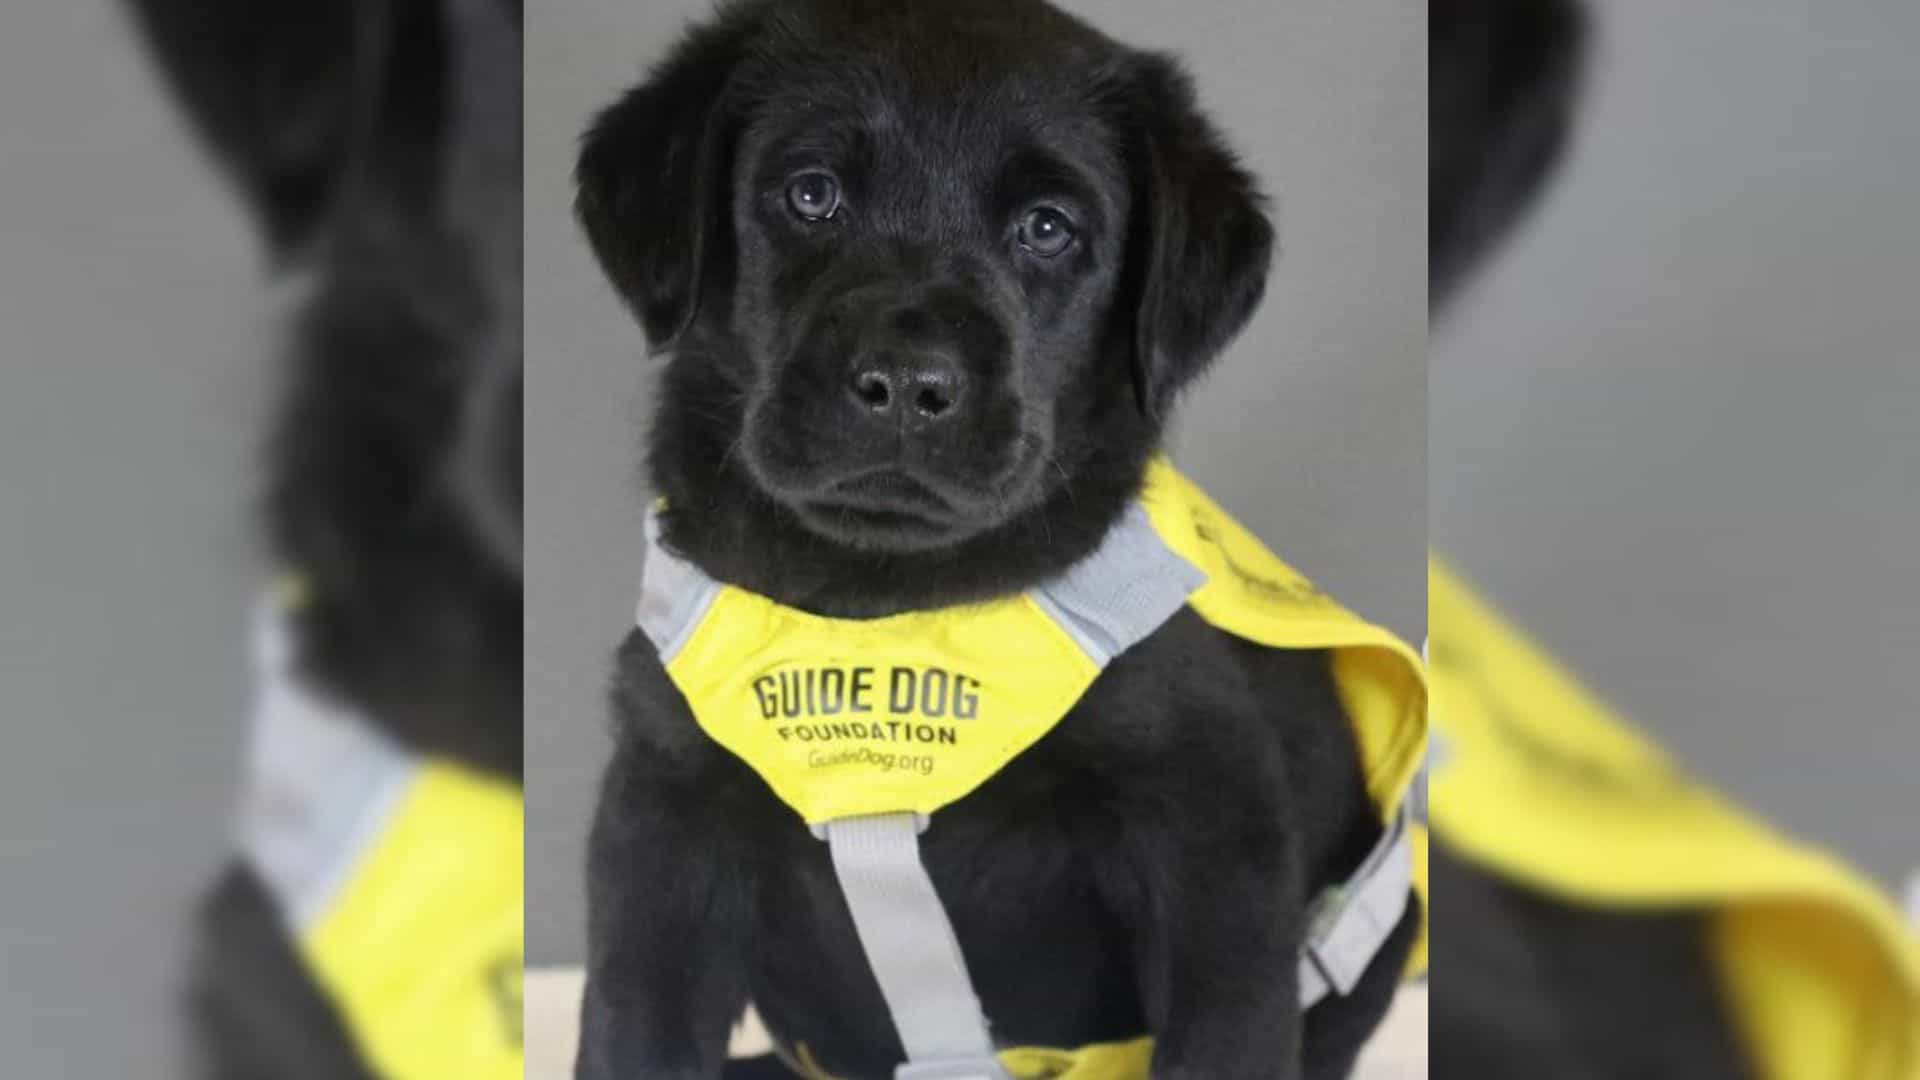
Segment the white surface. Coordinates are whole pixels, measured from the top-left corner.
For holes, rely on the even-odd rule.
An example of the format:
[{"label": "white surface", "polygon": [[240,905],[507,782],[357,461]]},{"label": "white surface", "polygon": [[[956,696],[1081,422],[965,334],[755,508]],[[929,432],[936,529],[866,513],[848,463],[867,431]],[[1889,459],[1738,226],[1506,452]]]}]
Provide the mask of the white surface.
[{"label": "white surface", "polygon": [[[585,977],[578,967],[527,971],[525,1007],[527,1047],[526,1080],[568,1080],[572,1075],[572,1059],[578,1035],[578,1004]],[[1426,985],[1405,988],[1362,1058],[1354,1080],[1418,1080],[1427,1076],[1428,998]],[[766,1034],[752,1015],[735,1034],[733,1048],[736,1056],[746,1056],[767,1050]]]}]

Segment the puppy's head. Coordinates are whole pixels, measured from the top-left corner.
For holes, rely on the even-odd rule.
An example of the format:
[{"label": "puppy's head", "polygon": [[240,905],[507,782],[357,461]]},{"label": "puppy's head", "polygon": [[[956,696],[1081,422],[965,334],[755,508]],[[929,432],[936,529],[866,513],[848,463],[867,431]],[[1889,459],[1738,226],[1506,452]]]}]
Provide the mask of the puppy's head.
[{"label": "puppy's head", "polygon": [[276,559],[310,586],[298,627],[303,675],[343,698],[410,746],[453,757],[496,774],[517,776],[521,767],[521,303],[520,0],[432,0],[406,5],[367,0],[262,5],[240,0],[133,0],[153,55],[203,140],[243,198],[276,265],[299,270],[306,284],[290,333],[288,368],[269,456],[265,516]]},{"label": "puppy's head", "polygon": [[699,410],[700,443],[819,541],[869,552],[930,551],[1002,528],[1062,497],[1091,469],[1134,471],[1151,451],[1167,404],[1239,331],[1261,296],[1273,237],[1252,184],[1198,112],[1188,81],[1169,59],[1127,49],[1041,2],[954,0],[904,5],[876,0],[733,4],[682,43],[646,82],[601,114],[586,137],[578,167],[578,213],[598,257],[656,347],[675,351],[668,391],[667,411]]}]

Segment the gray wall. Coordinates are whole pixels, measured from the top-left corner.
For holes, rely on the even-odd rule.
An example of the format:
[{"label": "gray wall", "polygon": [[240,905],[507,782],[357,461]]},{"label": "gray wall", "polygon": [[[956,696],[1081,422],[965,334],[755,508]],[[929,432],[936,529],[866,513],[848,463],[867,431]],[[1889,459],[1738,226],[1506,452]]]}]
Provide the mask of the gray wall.
[{"label": "gray wall", "polygon": [[1831,843],[1885,878],[1919,864],[1920,694],[1911,678],[1920,648],[1920,250],[1919,6],[1903,0],[1732,0],[1600,4],[1601,42],[1583,134],[1561,184],[1514,248],[1439,334],[1431,371],[1431,524],[1435,543],[1581,671],[1697,768],[1797,832]]},{"label": "gray wall", "polygon": [[[1425,7],[1391,0],[1307,0],[1194,4],[1088,1],[1068,4],[1124,40],[1182,51],[1196,69],[1203,97],[1276,197],[1282,252],[1263,312],[1206,385],[1188,400],[1174,442],[1176,458],[1247,524],[1349,605],[1418,641],[1425,620]],[[638,77],[702,1],[534,0],[526,13],[528,602],[527,607],[528,943],[530,963],[576,962],[582,955],[581,865],[587,817],[606,743],[603,698],[610,649],[628,628],[639,566],[638,448],[653,376],[638,333],[600,278],[569,219],[571,151],[587,116]]]},{"label": "gray wall", "polygon": [[88,2],[10,5],[0,18],[0,521],[0,707],[7,735],[0,765],[0,1038],[8,1077],[168,1077],[178,1044],[178,977],[189,899],[207,882],[227,836],[248,701],[244,640],[249,597],[259,572],[248,504],[270,334],[252,239],[157,88],[115,5]]}]

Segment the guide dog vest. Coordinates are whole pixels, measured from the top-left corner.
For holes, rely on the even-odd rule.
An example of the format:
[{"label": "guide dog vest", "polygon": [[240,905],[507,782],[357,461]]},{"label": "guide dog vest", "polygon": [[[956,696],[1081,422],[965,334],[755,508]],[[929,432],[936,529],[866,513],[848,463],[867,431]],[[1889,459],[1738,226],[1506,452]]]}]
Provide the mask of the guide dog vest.
[{"label": "guide dog vest", "polygon": [[[858,934],[908,1056],[898,1080],[1017,1076],[1112,1080],[1145,1076],[1150,1040],[1070,1051],[995,1047],[943,908],[919,859],[917,833],[1058,724],[1109,662],[1187,605],[1221,630],[1274,648],[1331,650],[1334,675],[1366,768],[1365,783],[1386,824],[1381,841],[1348,881],[1319,898],[1299,964],[1303,1008],[1329,993],[1349,993],[1403,913],[1412,889],[1424,894],[1424,841],[1402,804],[1425,753],[1425,685],[1421,661],[1392,634],[1347,612],[1273,555],[1163,460],[1150,465],[1143,491],[1095,552],[1056,579],[1025,593],[980,604],[866,620],[826,619],[714,580],[660,544],[657,517],[648,518],[648,548],[638,620],[703,731],[749,765],[827,843]],[[1424,966],[1424,926],[1414,964]]]},{"label": "guide dog vest", "polygon": [[364,1063],[385,1080],[519,1080],[523,1074],[521,987],[523,952],[523,802],[519,788],[448,763],[419,757],[393,742],[348,709],[314,695],[293,672],[283,611],[267,609],[255,628],[259,686],[240,832],[240,849],[277,904],[306,968],[340,1015]]},{"label": "guide dog vest", "polygon": [[1711,943],[1731,1012],[1760,1075],[1777,1080],[1830,1077],[1858,1080],[1920,1080],[1920,943],[1886,899],[1842,864],[1782,837],[1689,778],[1476,598],[1437,560],[1430,567],[1430,656],[1436,729],[1430,807],[1433,831],[1464,857],[1516,882],[1579,903],[1616,908],[1689,906],[1715,912]]}]

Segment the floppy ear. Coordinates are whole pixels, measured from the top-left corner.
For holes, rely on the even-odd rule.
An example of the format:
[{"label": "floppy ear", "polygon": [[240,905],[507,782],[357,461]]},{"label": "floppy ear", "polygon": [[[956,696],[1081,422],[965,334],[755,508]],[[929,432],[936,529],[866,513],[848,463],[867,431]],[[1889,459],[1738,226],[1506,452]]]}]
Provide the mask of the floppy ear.
[{"label": "floppy ear", "polygon": [[370,183],[405,203],[428,199],[437,174],[445,103],[445,28],[440,3],[389,4],[378,0],[284,0],[269,5],[250,0],[129,0],[155,59],[197,130],[256,212],[271,251],[281,258],[295,253],[314,236],[352,182]]},{"label": "floppy ear", "polygon": [[575,213],[605,273],[639,319],[652,346],[666,349],[693,321],[720,248],[729,244],[728,200],[731,133],[726,119],[728,83],[756,19],[752,10],[735,7],[717,23],[694,30],[644,82],[599,114],[585,136],[576,169]]},{"label": "floppy ear", "polygon": [[1491,3],[1435,3],[1430,8],[1430,201],[1429,274],[1434,303],[1444,302],[1457,283],[1529,208],[1563,150],[1578,94],[1586,33],[1584,10],[1573,0],[1501,0]]},{"label": "floppy ear", "polygon": [[1132,375],[1137,404],[1146,416],[1159,417],[1180,389],[1200,374],[1245,326],[1263,295],[1275,237],[1254,180],[1242,167],[1198,107],[1189,78],[1170,57],[1146,54],[1123,80],[1137,203],[1128,254],[1130,288],[1124,293],[1137,299]]}]

